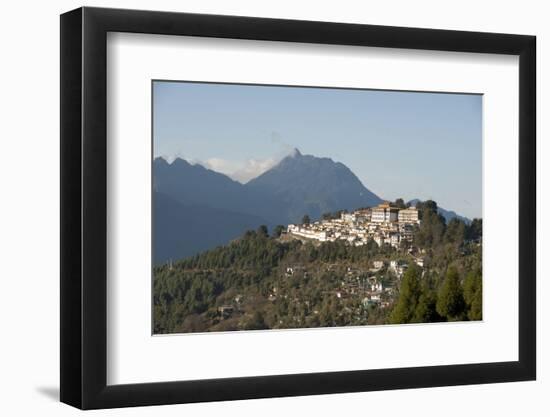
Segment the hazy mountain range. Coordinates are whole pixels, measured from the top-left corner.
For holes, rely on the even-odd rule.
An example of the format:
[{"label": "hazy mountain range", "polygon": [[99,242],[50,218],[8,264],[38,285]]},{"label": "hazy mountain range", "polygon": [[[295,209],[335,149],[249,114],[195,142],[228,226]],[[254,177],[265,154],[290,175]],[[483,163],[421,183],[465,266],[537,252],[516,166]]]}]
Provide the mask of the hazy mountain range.
[{"label": "hazy mountain range", "polygon": [[[228,176],[208,169],[198,164],[193,165],[179,158],[170,163],[162,158],[156,158],[153,163],[154,239],[154,263],[158,264],[171,259],[180,259],[227,242],[262,224],[272,227],[276,225],[300,222],[305,213],[317,220],[323,213],[346,209],[350,210],[376,205],[384,201],[365,187],[353,172],[343,164],[328,158],[321,158],[309,155],[302,155],[296,148],[291,154],[267,171],[245,184],[232,180]],[[446,220],[459,215],[440,209]]]}]

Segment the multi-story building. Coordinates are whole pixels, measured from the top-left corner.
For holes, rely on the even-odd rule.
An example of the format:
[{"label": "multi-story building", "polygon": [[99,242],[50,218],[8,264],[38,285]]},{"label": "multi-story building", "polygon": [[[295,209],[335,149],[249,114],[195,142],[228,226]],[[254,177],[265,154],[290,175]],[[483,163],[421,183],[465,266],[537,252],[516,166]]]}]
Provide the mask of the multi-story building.
[{"label": "multi-story building", "polygon": [[356,218],[355,214],[353,213],[341,213],[341,220],[347,223],[351,223],[355,222]]},{"label": "multi-story building", "polygon": [[394,233],[390,234],[390,245],[395,248],[398,248],[400,243],[400,234],[398,233]]},{"label": "multi-story building", "polygon": [[355,212],[356,221],[360,223],[369,223],[371,220],[371,209],[360,209]]},{"label": "multi-story building", "polygon": [[398,215],[398,219],[399,223],[402,223],[415,224],[419,223],[419,214],[418,210],[414,207],[410,207],[408,208],[399,210]]},{"label": "multi-story building", "polygon": [[401,240],[408,242],[412,242],[413,241],[414,231],[414,227],[412,224],[408,223],[400,223],[399,226],[399,231],[401,238]]},{"label": "multi-story building", "polygon": [[393,222],[397,221],[398,215],[398,209],[392,206],[387,202],[385,202],[371,209],[371,222],[378,223],[389,222]]}]

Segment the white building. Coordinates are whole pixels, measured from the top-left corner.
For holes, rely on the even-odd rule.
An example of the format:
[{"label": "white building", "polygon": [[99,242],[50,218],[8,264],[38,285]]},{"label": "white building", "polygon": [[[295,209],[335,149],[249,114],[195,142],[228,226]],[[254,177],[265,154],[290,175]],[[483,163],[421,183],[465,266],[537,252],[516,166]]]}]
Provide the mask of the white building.
[{"label": "white building", "polygon": [[397,221],[398,217],[398,208],[391,207],[389,203],[385,202],[376,207],[372,208],[371,213],[371,222],[376,223],[393,222]]},{"label": "white building", "polygon": [[419,222],[419,213],[416,207],[412,207],[408,208],[399,210],[398,215],[398,219],[399,223],[414,224],[420,223]]},{"label": "white building", "polygon": [[350,223],[354,223],[356,219],[356,218],[355,214],[351,213],[341,213],[341,219],[343,222]]},{"label": "white building", "polygon": [[287,232],[294,235],[306,238],[319,240],[320,241],[327,241],[327,232],[311,228],[305,227],[301,227],[293,225],[289,225],[287,228]]},{"label": "white building", "polygon": [[310,224],[291,224],[287,226],[287,234],[297,237],[316,240],[320,242],[333,242],[338,240],[345,241],[349,244],[357,246],[366,245],[371,237],[379,246],[390,245],[395,248],[399,248],[403,242],[412,242],[415,226],[411,223],[419,218],[416,208],[401,210],[401,215],[397,207],[393,207],[387,201],[371,209],[360,209],[351,213],[343,212],[337,219],[316,221]]},{"label": "white building", "polygon": [[362,209],[355,212],[355,221],[361,223],[367,223],[371,221],[371,210],[369,209]]},{"label": "white building", "polygon": [[389,269],[393,271],[400,279],[408,267],[407,263],[402,261],[392,260],[390,263]]}]

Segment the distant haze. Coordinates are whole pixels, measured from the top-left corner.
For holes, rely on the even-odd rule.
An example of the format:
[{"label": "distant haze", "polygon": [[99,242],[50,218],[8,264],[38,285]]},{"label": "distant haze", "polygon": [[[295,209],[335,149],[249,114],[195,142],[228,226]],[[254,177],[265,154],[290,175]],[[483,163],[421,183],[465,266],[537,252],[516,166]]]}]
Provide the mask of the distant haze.
[{"label": "distant haze", "polygon": [[471,218],[482,216],[482,95],[422,93],[363,90],[281,87],[179,82],[154,82],[154,155],[172,160],[178,157],[224,174],[241,183],[246,183],[272,168],[297,147],[304,154],[330,158],[347,166],[368,189],[384,199],[433,199],[441,206]]}]

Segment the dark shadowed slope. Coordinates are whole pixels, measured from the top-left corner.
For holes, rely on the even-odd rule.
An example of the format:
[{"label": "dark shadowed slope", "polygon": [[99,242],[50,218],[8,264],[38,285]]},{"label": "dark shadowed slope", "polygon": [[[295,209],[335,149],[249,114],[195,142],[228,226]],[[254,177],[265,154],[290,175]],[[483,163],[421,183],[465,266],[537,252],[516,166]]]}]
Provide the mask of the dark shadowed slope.
[{"label": "dark shadowed slope", "polygon": [[231,240],[240,236],[247,230],[256,229],[259,225],[267,223],[264,219],[252,215],[232,212],[220,209],[197,205],[185,205],[162,193],[154,192],[153,197],[154,204],[153,221],[153,256],[155,265],[171,260],[182,259],[217,246],[226,244]]}]

